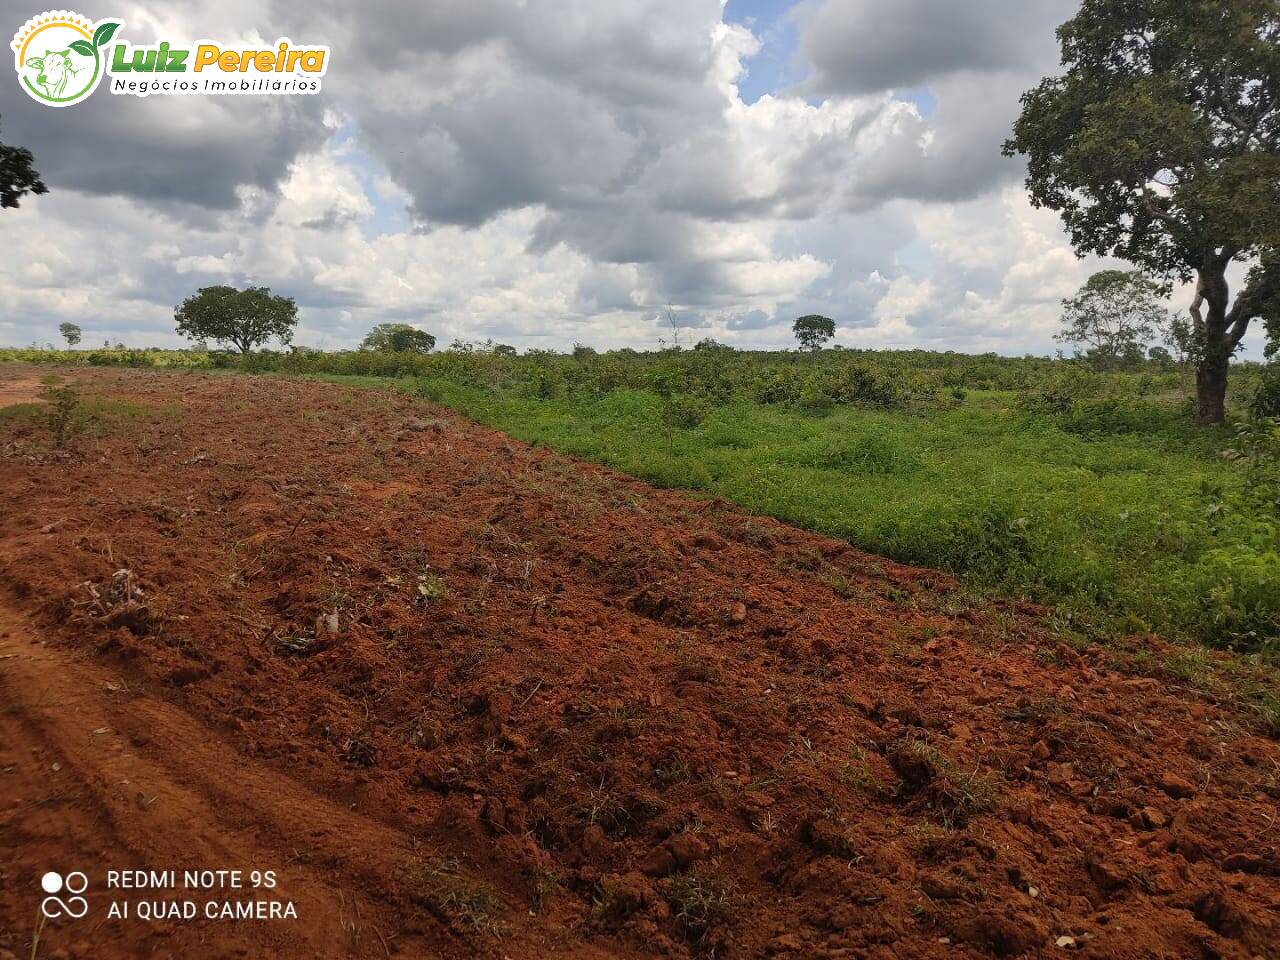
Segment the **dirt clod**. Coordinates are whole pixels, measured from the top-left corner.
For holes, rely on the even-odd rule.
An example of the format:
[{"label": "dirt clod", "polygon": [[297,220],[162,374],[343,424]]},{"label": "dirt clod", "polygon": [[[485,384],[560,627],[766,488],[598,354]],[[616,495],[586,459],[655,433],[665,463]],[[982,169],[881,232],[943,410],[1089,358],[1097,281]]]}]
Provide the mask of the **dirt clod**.
[{"label": "dirt clod", "polygon": [[1195,795],[1197,791],[1195,785],[1187,779],[1174,773],[1167,771],[1161,774],[1159,781],[1160,788],[1168,795],[1175,798],[1189,798]]}]

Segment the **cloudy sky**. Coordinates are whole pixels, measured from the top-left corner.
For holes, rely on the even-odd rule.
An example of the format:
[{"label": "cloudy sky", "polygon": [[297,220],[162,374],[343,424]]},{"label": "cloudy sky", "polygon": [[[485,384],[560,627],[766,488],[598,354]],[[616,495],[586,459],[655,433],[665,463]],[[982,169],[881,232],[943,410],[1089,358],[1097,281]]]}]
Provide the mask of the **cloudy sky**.
[{"label": "cloudy sky", "polygon": [[[662,318],[671,306],[685,342],[708,336],[743,347],[788,345],[793,317],[818,311],[836,319],[845,346],[1051,353],[1060,304],[1099,264],[1075,259],[1053,213],[1032,210],[1021,187],[1023,164],[999,156],[1023,90],[1058,67],[1053,28],[1074,13],[1076,0],[666,0],[426,0],[420,3],[123,2],[78,7],[88,18],[120,17],[122,39],[203,38],[268,45],[279,36],[333,48],[322,94],[303,97],[125,97],[100,89],[82,105],[56,110],[33,103],[11,79],[0,84],[0,140],[31,147],[51,192],[0,215],[0,344],[47,343],[65,319],[81,324],[88,344],[177,345],[172,306],[202,284],[263,284],[298,299],[301,322],[296,342],[326,348],[352,346],[377,322],[406,320],[449,340],[490,338],[522,347],[651,346],[672,335]],[[0,0],[6,34],[40,9]]]}]

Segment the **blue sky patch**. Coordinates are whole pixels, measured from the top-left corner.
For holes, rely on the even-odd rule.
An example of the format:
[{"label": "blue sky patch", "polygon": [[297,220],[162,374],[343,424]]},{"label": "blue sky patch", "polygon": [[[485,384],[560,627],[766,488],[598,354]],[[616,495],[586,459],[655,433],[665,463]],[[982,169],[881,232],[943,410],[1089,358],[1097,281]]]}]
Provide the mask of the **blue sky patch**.
[{"label": "blue sky patch", "polygon": [[753,103],[766,94],[774,94],[795,84],[803,79],[794,57],[798,39],[796,20],[790,15],[794,5],[790,0],[728,0],[723,13],[724,22],[745,25],[762,43],[760,52],[745,61],[746,75],[739,80],[739,93],[744,103]]}]

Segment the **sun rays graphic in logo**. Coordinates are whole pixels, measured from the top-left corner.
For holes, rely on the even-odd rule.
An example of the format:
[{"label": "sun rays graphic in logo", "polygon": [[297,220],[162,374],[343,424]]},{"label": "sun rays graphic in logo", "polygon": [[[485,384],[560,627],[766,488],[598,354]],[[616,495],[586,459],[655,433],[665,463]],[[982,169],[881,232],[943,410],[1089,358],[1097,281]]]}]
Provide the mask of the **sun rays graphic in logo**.
[{"label": "sun rays graphic in logo", "polygon": [[95,90],[105,71],[108,42],[123,23],[111,18],[94,22],[72,11],[55,10],[45,12],[28,20],[15,35],[11,45],[15,55],[15,66],[21,86],[34,100],[55,107],[71,106],[85,99]]}]

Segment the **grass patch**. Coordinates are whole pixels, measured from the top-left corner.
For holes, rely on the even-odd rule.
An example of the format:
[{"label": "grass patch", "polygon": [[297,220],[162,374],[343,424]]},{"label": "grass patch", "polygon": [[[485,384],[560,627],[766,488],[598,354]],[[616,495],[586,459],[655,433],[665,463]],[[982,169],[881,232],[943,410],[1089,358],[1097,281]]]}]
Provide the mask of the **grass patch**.
[{"label": "grass patch", "polygon": [[671,908],[672,916],[683,936],[694,942],[702,940],[712,928],[732,919],[739,898],[733,881],[708,868],[696,868],[688,872],[671,877],[665,883],[665,896]]},{"label": "grass patch", "polygon": [[902,778],[898,794],[913,802],[920,802],[936,813],[941,824],[946,828],[963,827],[975,816],[990,810],[997,804],[998,792],[994,781],[975,770],[968,770],[953,762],[934,746],[922,740],[912,740],[897,748],[890,756],[890,761]]},{"label": "grass patch", "polygon": [[444,598],[448,595],[448,589],[443,579],[439,576],[428,571],[424,571],[417,579],[415,591],[415,599],[420,603],[425,605]]},{"label": "grass patch", "polygon": [[458,860],[450,858],[432,858],[408,864],[404,872],[404,878],[411,897],[460,933],[476,933],[500,938],[506,934],[506,926],[500,919],[502,904],[495,890],[487,883],[464,876],[460,871]]},{"label": "grass patch", "polygon": [[1280,739],[1280,694],[1272,690],[1261,693],[1255,702],[1255,706],[1263,726],[1268,735],[1273,738]]},{"label": "grass patch", "polygon": [[0,425],[37,427],[47,431],[55,446],[62,446],[77,436],[106,434],[144,420],[178,415],[182,409],[179,404],[143,405],[123,400],[83,394],[73,385],[60,386],[61,378],[45,377],[48,381],[41,392],[42,402],[21,403],[0,407]]}]

